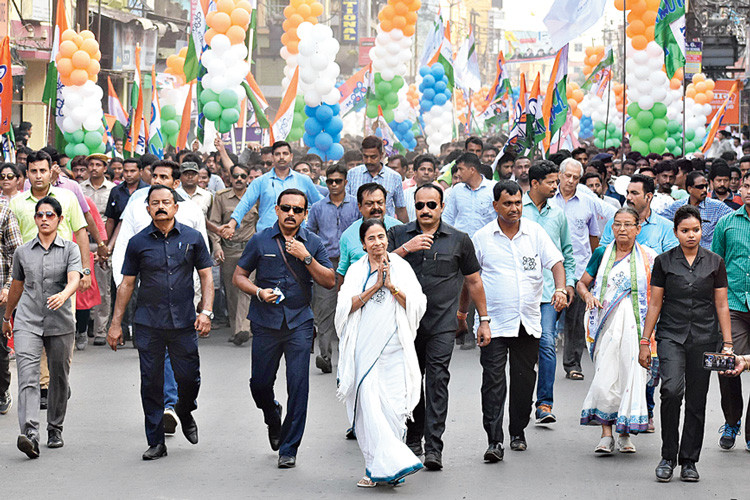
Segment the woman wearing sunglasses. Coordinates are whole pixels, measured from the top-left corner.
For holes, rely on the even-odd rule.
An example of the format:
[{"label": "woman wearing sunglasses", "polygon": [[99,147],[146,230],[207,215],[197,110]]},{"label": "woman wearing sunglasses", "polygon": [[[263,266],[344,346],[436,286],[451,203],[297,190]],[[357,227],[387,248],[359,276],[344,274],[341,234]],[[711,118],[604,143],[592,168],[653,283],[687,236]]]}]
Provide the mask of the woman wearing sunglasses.
[{"label": "woman wearing sunglasses", "polygon": [[356,485],[360,487],[374,487],[379,483],[398,484],[406,477],[424,467],[420,460],[405,443],[406,419],[420,400],[421,377],[414,341],[419,323],[426,310],[426,298],[411,266],[396,254],[387,252],[388,240],[384,223],[379,219],[366,219],[361,225],[359,233],[366,254],[349,268],[339,294],[335,320],[336,331],[340,337],[338,375],[339,382],[338,397],[345,402],[349,420],[365,459],[365,475]]},{"label": "woman wearing sunglasses", "polygon": [[18,180],[21,174],[15,164],[11,163],[2,163],[0,166],[0,187],[2,190],[2,194],[0,194],[0,199],[6,203],[19,194],[20,194],[18,187]]}]

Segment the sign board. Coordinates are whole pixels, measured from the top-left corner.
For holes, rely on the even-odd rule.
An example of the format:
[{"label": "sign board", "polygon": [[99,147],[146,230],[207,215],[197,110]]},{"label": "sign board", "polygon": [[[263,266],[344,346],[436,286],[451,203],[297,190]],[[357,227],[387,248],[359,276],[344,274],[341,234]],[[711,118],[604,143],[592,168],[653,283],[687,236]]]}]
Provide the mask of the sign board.
[{"label": "sign board", "polygon": [[[709,124],[727,97],[731,88],[736,80],[716,80],[713,92],[713,99],[711,102],[712,112],[706,117]],[[722,124],[725,125],[740,125],[739,114],[739,93],[735,92],[732,96],[727,106]]]},{"label": "sign board", "polygon": [[157,30],[144,30],[139,26],[132,24],[113,23],[114,27],[112,62],[112,70],[117,71],[126,71],[135,69],[135,52],[136,44],[140,44],[141,48],[141,70],[150,72],[151,68],[156,62],[157,44]]},{"label": "sign board", "polygon": [[8,28],[9,20],[9,0],[0,0],[0,40],[9,34]]},{"label": "sign board", "polygon": [[375,46],[375,38],[360,38],[358,64],[361,68],[370,64],[371,60],[369,56],[370,49]]},{"label": "sign board", "polygon": [[358,21],[359,13],[358,0],[342,0],[342,43],[347,44],[356,44],[358,40]]},{"label": "sign board", "polygon": [[686,42],[686,53],[685,74],[688,79],[692,77],[695,74],[701,73],[702,69],[702,42],[698,41],[694,41],[692,42]]},{"label": "sign board", "polygon": [[506,30],[504,33],[506,50],[505,51],[506,61],[514,60],[523,61],[528,61],[544,59],[555,56],[557,51],[553,47],[548,32],[532,31],[520,31]]}]

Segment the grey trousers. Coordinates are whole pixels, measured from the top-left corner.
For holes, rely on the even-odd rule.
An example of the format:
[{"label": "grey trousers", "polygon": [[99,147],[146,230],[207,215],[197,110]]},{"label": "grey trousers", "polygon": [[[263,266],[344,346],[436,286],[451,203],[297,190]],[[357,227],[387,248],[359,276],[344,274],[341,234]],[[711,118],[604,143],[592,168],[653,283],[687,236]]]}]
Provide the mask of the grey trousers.
[{"label": "grey trousers", "polygon": [[[330,360],[332,356],[332,348],[333,340],[336,336],[334,321],[337,304],[337,299],[338,293],[336,284],[331,290],[314,283],[313,290],[312,306],[314,314],[314,324],[317,330],[317,336],[320,355],[324,358]],[[335,270],[338,264],[338,259],[331,259]],[[340,279],[336,274],[336,280]]]},{"label": "grey trousers", "polygon": [[[10,362],[9,356],[10,354],[10,350],[7,346],[8,340],[4,335],[0,334],[0,397],[2,397],[9,388],[11,380],[11,373],[9,368]],[[4,305],[0,307],[0,314],[4,315],[6,309]]]},{"label": "grey trousers", "polygon": [[111,292],[112,270],[108,261],[104,269],[99,263],[93,264],[94,273],[100,290],[101,300],[101,304],[96,306],[92,310],[92,315],[94,323],[94,333],[96,337],[106,337],[109,324],[111,308]]},{"label": "grey trousers", "polygon": [[[235,248],[223,246],[225,259],[221,266],[221,274],[225,289],[228,314],[232,336],[242,331],[251,332],[250,322],[247,318],[251,297],[234,286],[232,282],[232,277],[235,269],[244,249],[242,246]],[[256,276],[254,271],[249,277],[252,282]]]},{"label": "grey trousers", "polygon": [[22,331],[15,331],[14,337],[18,376],[18,419],[21,433],[31,438],[39,439],[40,389],[40,363],[43,347],[46,351],[50,377],[48,399],[47,430],[56,429],[62,431],[67,406],[69,386],[69,373],[75,333],[53,336],[42,336]]}]

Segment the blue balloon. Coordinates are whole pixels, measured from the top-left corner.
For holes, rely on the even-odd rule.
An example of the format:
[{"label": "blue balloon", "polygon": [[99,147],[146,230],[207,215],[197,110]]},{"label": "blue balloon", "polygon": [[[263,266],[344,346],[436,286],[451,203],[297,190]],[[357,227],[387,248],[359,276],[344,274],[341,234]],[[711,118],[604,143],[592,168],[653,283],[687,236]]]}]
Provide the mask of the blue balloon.
[{"label": "blue balloon", "polygon": [[450,90],[446,88],[443,92],[443,93],[446,97],[447,100],[451,100],[452,94]]},{"label": "blue balloon", "polygon": [[421,109],[423,113],[429,112],[430,110],[433,106],[433,101],[424,99],[420,101],[420,103]]},{"label": "blue balloon", "polygon": [[341,138],[341,134],[339,133],[335,134],[331,134],[333,143],[337,143],[340,142]]},{"label": "blue balloon", "polygon": [[434,63],[431,67],[431,72],[432,76],[436,79],[441,78],[445,75],[445,70],[441,63]]},{"label": "blue balloon", "polygon": [[422,92],[422,100],[433,100],[436,94],[435,90],[433,88],[429,88]]},{"label": "blue balloon", "polygon": [[318,106],[315,112],[315,116],[317,120],[320,124],[324,126],[330,121],[333,116],[333,112],[330,107],[323,105]]},{"label": "blue balloon", "polygon": [[434,100],[434,104],[437,106],[441,106],[447,102],[447,99],[445,95],[446,94],[440,93],[435,96]]},{"label": "blue balloon", "polygon": [[311,147],[314,145],[315,141],[315,136],[311,135],[307,133],[303,133],[303,141],[306,146]]},{"label": "blue balloon", "polygon": [[310,146],[307,152],[307,154],[314,154],[325,160],[326,158],[326,154],[313,146]]},{"label": "blue balloon", "polygon": [[322,131],[322,127],[320,123],[313,117],[306,119],[304,124],[305,132],[309,135],[313,137],[317,135]]},{"label": "blue balloon", "polygon": [[404,135],[410,131],[411,127],[411,123],[407,121],[406,121],[399,124],[399,131],[400,135]]},{"label": "blue balloon", "polygon": [[333,143],[332,138],[327,132],[322,132],[315,137],[315,147],[322,151],[327,151]]},{"label": "blue balloon", "polygon": [[425,88],[430,88],[434,86],[436,82],[436,78],[431,74],[429,74],[423,78],[422,83],[423,84]]},{"label": "blue balloon", "polygon": [[[332,106],[329,106],[331,109],[334,115],[339,115],[340,113],[340,105],[337,103]],[[326,106],[328,106],[327,104]]]},{"label": "blue balloon", "polygon": [[436,92],[442,92],[446,90],[447,86],[446,82],[442,80],[440,80],[435,83],[434,87]]},{"label": "blue balloon", "polygon": [[331,160],[336,161],[342,157],[344,153],[344,149],[342,145],[335,141],[331,146],[326,153],[327,155],[327,160]]},{"label": "blue balloon", "polygon": [[419,73],[423,78],[427,76],[430,72],[430,68],[427,66],[423,66],[419,69]]},{"label": "blue balloon", "polygon": [[312,117],[315,116],[315,112],[317,108],[318,107],[311,107],[306,105],[304,109],[305,109],[305,113],[308,117]]},{"label": "blue balloon", "polygon": [[343,120],[338,116],[333,116],[325,128],[325,131],[333,136],[338,134],[342,131],[343,127]]}]

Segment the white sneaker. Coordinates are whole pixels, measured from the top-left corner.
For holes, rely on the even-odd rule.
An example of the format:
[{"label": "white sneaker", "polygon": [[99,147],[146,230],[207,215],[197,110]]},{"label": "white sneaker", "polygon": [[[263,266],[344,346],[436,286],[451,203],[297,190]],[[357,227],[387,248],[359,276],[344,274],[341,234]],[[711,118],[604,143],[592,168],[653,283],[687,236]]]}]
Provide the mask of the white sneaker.
[{"label": "white sneaker", "polygon": [[165,408],[164,412],[163,419],[164,430],[165,434],[174,434],[176,430],[178,421],[177,416],[175,412],[172,408]]},{"label": "white sneaker", "polygon": [[631,440],[630,435],[620,435],[617,440],[617,448],[620,453],[636,453],[636,448]]},{"label": "white sneaker", "polygon": [[614,449],[614,439],[611,435],[606,437],[602,437],[599,443],[595,449],[595,453],[600,454],[609,454],[613,453]]}]

